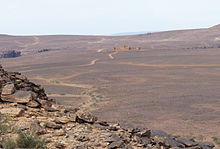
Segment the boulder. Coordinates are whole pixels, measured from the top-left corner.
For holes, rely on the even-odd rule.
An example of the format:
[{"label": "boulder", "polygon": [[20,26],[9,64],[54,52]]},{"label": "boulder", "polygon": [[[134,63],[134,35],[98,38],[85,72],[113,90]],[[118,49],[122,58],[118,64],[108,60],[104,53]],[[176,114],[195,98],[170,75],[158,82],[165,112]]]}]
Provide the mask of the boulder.
[{"label": "boulder", "polygon": [[45,111],[50,112],[55,112],[57,110],[53,108],[48,106],[46,106],[44,107]]},{"label": "boulder", "polygon": [[52,102],[47,100],[42,100],[38,98],[38,100],[37,98],[38,102],[43,106],[41,107],[51,107],[52,106]]},{"label": "boulder", "polygon": [[27,103],[33,99],[33,93],[30,91],[21,91],[19,90],[14,93],[14,94],[6,96],[2,96],[2,100],[4,101],[18,103],[26,104]]},{"label": "boulder", "polygon": [[27,77],[22,75],[16,75],[16,78],[20,80],[27,80]]},{"label": "boulder", "polygon": [[93,116],[92,115],[87,113],[82,113],[84,114],[80,114],[76,116],[76,122],[81,123],[94,123],[98,120],[97,117]]},{"label": "boulder", "polygon": [[77,141],[83,142],[88,141],[89,141],[89,138],[83,135],[81,135],[77,137]]},{"label": "boulder", "polygon": [[45,127],[50,128],[57,129],[61,129],[62,127],[62,125],[57,124],[54,122],[46,122],[45,125]]},{"label": "boulder", "polygon": [[10,108],[6,108],[0,109],[0,113],[3,114],[5,114],[13,117],[17,117],[21,116],[24,112],[24,109],[20,108],[16,108],[12,107]]},{"label": "boulder", "polygon": [[198,145],[199,146],[204,149],[211,149],[215,147],[215,145],[213,143],[209,142],[199,142]]},{"label": "boulder", "polygon": [[63,149],[67,146],[63,143],[61,142],[57,142],[53,145],[57,148],[59,149]]},{"label": "boulder", "polygon": [[151,137],[151,130],[147,128],[143,128],[145,127],[141,128],[138,127],[133,130],[133,134],[140,137],[147,137],[147,138]]},{"label": "boulder", "polygon": [[180,142],[176,141],[173,137],[171,137],[166,133],[164,131],[158,130],[151,130],[151,138],[157,143],[164,146],[169,147],[177,147],[184,148],[184,145]]},{"label": "boulder", "polygon": [[121,139],[120,141],[112,142],[113,143],[109,144],[108,149],[110,149],[121,148],[123,145],[124,143]]},{"label": "boulder", "polygon": [[159,136],[160,137],[169,137],[169,135],[163,131],[159,130],[151,130],[151,137]]},{"label": "boulder", "polygon": [[15,92],[15,88],[14,84],[7,84],[3,87],[2,92],[2,96],[5,96],[13,94]]},{"label": "boulder", "polygon": [[56,123],[62,124],[66,124],[66,123],[70,122],[70,119],[69,119],[65,117],[58,117],[55,119]]},{"label": "boulder", "polygon": [[177,138],[176,141],[180,143],[185,145],[187,147],[191,147],[196,146],[199,144],[197,143],[193,140],[182,138]]},{"label": "boulder", "polygon": [[28,107],[35,108],[40,107],[40,103],[36,102],[38,101],[32,100],[28,102],[27,105]]}]

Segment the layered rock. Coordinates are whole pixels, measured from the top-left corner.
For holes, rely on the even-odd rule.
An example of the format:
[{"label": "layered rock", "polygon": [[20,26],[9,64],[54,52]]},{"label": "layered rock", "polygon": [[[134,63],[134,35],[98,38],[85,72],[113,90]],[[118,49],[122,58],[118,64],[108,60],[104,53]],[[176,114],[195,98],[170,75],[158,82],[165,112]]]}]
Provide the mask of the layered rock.
[{"label": "layered rock", "polygon": [[[65,149],[101,149],[105,148],[112,149],[120,148],[129,149],[140,149],[144,148],[151,149],[166,149],[171,148],[176,149],[180,148],[199,149],[212,149],[215,144],[208,142],[198,142],[192,139],[178,138],[170,136],[166,133],[160,130],[152,130],[142,127],[134,127],[130,125],[124,125],[116,124],[100,121],[94,116],[81,110],[66,106],[56,105],[48,99],[42,87],[33,83],[28,81],[27,78],[18,73],[9,73],[0,68],[1,84],[1,96],[2,100],[0,103],[0,114],[4,114],[13,117],[13,123],[16,128],[25,131],[27,130],[34,131],[39,135],[47,139],[48,144],[46,145],[51,149],[56,148]],[[6,137],[7,134],[3,134],[2,137]]]},{"label": "layered rock", "polygon": [[48,100],[48,98],[44,90],[41,86],[29,81],[26,77],[17,72],[6,72],[1,66],[0,68],[0,84],[1,90],[0,88],[1,100],[2,102],[6,102],[17,103],[26,105],[30,107],[40,107],[51,106],[51,100]]}]

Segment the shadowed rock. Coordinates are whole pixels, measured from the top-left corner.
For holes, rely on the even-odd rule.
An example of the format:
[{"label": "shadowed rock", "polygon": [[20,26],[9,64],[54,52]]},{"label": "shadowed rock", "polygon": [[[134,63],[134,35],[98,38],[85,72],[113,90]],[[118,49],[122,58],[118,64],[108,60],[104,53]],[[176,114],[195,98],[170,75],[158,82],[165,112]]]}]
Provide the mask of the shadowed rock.
[{"label": "shadowed rock", "polygon": [[2,96],[2,100],[4,101],[18,103],[26,104],[27,103],[33,99],[33,93],[29,91],[16,91],[14,94],[6,96]]}]

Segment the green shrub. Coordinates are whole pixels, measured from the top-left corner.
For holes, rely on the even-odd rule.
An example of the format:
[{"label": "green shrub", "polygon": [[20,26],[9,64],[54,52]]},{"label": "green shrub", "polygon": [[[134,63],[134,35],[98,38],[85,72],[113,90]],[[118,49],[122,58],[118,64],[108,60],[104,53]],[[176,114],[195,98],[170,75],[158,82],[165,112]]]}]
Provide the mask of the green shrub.
[{"label": "green shrub", "polygon": [[18,134],[18,136],[16,140],[11,140],[13,139],[9,138],[2,144],[3,148],[7,149],[24,148],[29,148],[40,149],[44,149],[48,148],[46,146],[46,140],[39,137],[39,136],[32,132],[26,132],[26,133],[19,131]]},{"label": "green shrub", "polygon": [[2,145],[3,148],[6,149],[15,149],[16,148],[16,144],[14,140],[10,139],[8,139],[5,141],[4,142]]},{"label": "green shrub", "polygon": [[216,145],[218,145],[220,148],[220,138],[216,137],[212,137],[212,138]]},{"label": "green shrub", "polygon": [[180,138],[182,136],[173,134],[168,134],[168,136],[176,138]]},{"label": "green shrub", "polygon": [[[8,120],[11,118],[5,116],[1,114],[0,115],[0,148],[8,149],[23,148],[29,148],[42,149],[46,149],[46,140],[41,138],[36,133],[32,132],[21,132],[23,131],[13,129],[13,127],[9,124]],[[10,139],[12,138],[3,138],[2,135],[7,133],[11,133],[16,134],[18,135],[16,140]]]},{"label": "green shrub", "polygon": [[1,114],[0,115],[0,135],[7,132],[10,127],[8,121],[9,118]]}]

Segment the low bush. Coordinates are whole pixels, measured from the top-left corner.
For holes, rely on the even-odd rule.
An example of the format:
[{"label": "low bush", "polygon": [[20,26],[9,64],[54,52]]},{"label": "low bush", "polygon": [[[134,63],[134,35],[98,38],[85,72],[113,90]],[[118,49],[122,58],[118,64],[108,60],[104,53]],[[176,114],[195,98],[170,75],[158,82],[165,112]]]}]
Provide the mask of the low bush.
[{"label": "low bush", "polygon": [[220,138],[216,137],[212,137],[213,140],[215,144],[219,146],[220,148]]},{"label": "low bush", "polygon": [[[8,149],[23,148],[27,148],[42,149],[46,149],[46,140],[41,138],[41,137],[36,134],[37,133],[26,131],[28,132],[21,132],[23,131],[13,129],[13,128],[8,121],[10,118],[11,117],[7,117],[1,114],[0,115],[0,148]],[[17,135],[16,139],[8,138],[6,138],[6,136],[10,136],[10,134],[15,134]]]},{"label": "low bush", "polygon": [[10,127],[8,121],[9,118],[1,114],[0,115],[0,135],[2,135],[2,134],[7,132],[8,131]]},{"label": "low bush", "polygon": [[4,149],[8,149],[21,148],[29,148],[40,149],[44,149],[48,148],[46,146],[46,140],[41,138],[33,132],[23,132],[19,131],[18,134],[18,136],[16,140],[14,140],[10,138],[7,139],[2,145]]}]

